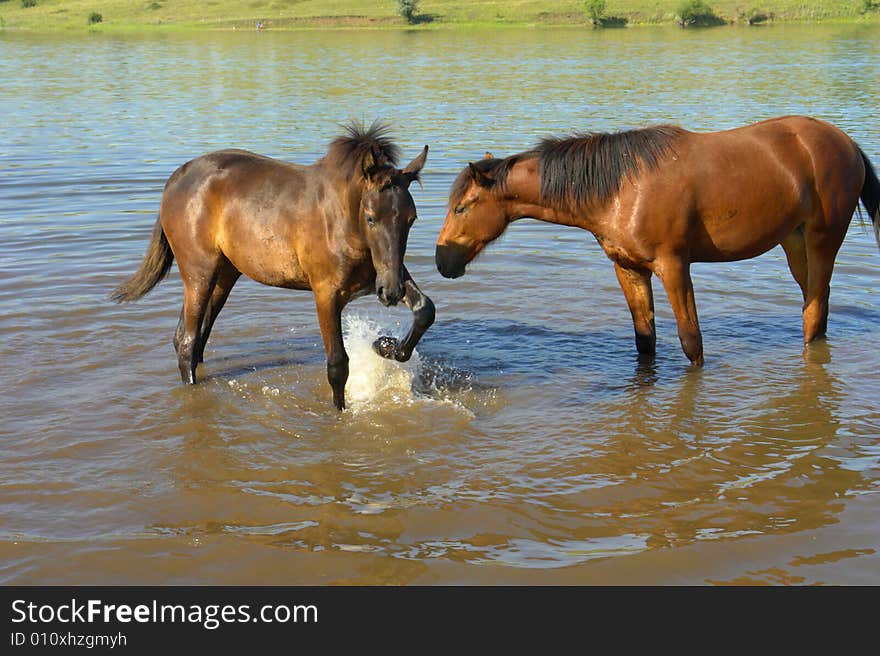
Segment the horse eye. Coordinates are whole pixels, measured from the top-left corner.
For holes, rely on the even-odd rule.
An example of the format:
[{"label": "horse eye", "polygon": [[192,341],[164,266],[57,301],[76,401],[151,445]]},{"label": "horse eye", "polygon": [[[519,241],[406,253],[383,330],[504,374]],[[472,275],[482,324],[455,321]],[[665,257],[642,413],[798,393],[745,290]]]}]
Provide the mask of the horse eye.
[{"label": "horse eye", "polygon": [[454,213],[457,215],[463,214],[466,208],[463,206],[459,206],[455,208]]},{"label": "horse eye", "polygon": [[376,221],[375,216],[371,214],[366,214],[365,217],[367,222],[369,226],[374,226]]},{"label": "horse eye", "polygon": [[409,220],[409,224],[410,226],[414,224],[414,223],[417,219],[417,215],[413,215],[411,219]]}]

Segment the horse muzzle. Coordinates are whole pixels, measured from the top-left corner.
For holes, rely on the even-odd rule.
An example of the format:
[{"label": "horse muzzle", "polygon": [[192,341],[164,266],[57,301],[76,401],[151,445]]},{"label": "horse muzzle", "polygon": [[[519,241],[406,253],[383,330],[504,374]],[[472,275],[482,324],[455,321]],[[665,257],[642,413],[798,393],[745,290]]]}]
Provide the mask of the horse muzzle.
[{"label": "horse muzzle", "polygon": [[398,282],[394,284],[377,283],[376,293],[379,300],[385,307],[397,305],[403,298],[405,294],[404,286]]},{"label": "horse muzzle", "polygon": [[441,275],[447,278],[455,279],[464,275],[467,259],[467,249],[457,244],[452,243],[450,244],[438,244],[436,248],[435,260],[437,268]]}]

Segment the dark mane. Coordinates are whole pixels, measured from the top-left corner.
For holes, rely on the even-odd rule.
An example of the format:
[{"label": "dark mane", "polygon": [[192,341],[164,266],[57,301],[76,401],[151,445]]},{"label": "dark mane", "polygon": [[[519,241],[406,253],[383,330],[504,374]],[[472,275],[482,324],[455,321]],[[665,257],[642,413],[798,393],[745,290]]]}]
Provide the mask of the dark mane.
[{"label": "dark mane", "polygon": [[450,209],[457,205],[463,196],[473,178],[471,174],[471,166],[475,167],[479,172],[485,174],[494,180],[493,187],[498,190],[503,191],[506,187],[507,179],[511,168],[519,161],[529,156],[534,156],[534,153],[529,152],[515,155],[503,159],[491,158],[485,158],[470,164],[461,171],[454,181],[450,190],[448,203]]},{"label": "dark mane", "polygon": [[540,158],[541,196],[546,203],[563,207],[570,211],[576,211],[591,202],[602,202],[617,194],[625,177],[633,180],[642,169],[650,170],[658,166],[661,159],[671,152],[675,141],[685,132],[681,127],[670,125],[659,125],[640,129],[611,133],[582,133],[560,138],[546,138],[535,148]]},{"label": "dark mane", "polygon": [[364,158],[371,154],[377,164],[387,166],[396,166],[401,153],[400,148],[394,143],[389,135],[390,127],[376,120],[367,128],[361,123],[355,121],[343,126],[345,134],[337,137],[331,142],[324,160],[348,176],[355,175],[362,175]]}]

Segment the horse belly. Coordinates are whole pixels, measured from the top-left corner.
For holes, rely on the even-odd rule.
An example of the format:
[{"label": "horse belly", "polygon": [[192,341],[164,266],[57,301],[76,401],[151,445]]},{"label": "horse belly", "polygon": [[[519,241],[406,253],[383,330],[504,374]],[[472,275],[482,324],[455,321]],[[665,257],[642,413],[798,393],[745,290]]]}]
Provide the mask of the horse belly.
[{"label": "horse belly", "polygon": [[796,211],[789,211],[782,214],[771,214],[758,210],[748,213],[748,208],[732,207],[721,217],[715,217],[710,221],[702,221],[698,222],[691,252],[691,260],[707,262],[744,260],[756,257],[770,250],[779,244],[799,225],[804,222],[803,213]]},{"label": "horse belly", "polygon": [[257,247],[244,249],[236,245],[225,245],[224,253],[234,266],[245,275],[259,283],[278,287],[307,290],[311,288],[309,279],[294,248],[274,234],[267,234],[256,240]]},{"label": "horse belly", "polygon": [[[810,172],[792,156],[786,163],[760,156],[747,157],[742,156],[735,167],[728,166],[718,172],[713,184],[704,184],[695,199],[693,210],[691,260],[696,261],[731,261],[753,258],[772,249],[816,211],[815,191]],[[749,162],[748,167],[741,162]]]},{"label": "horse belly", "polygon": [[280,224],[276,222],[264,222],[252,217],[248,220],[241,220],[237,217],[227,216],[223,222],[222,237],[218,240],[220,250],[239,271],[256,282],[272,286],[297,289],[311,289],[308,275],[303,267],[295,246],[296,242],[295,235],[291,234],[292,226]]}]

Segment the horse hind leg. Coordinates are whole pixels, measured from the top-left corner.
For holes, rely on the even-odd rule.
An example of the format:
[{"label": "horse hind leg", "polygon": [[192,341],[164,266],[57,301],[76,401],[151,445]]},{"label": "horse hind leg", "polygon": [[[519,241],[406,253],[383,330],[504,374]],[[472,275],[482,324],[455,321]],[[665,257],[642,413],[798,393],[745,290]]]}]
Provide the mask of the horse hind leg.
[{"label": "horse hind leg", "polygon": [[[804,226],[801,225],[789,234],[781,243],[786,256],[789,268],[793,277],[798,284],[802,294],[803,302],[802,311],[806,312],[808,291],[808,278],[809,270]],[[817,337],[824,336],[827,330],[828,310],[828,299],[830,295],[830,287],[825,291],[824,308],[815,331]]]},{"label": "horse hind leg", "polygon": [[818,196],[817,211],[805,222],[804,237],[807,265],[807,280],[803,318],[805,345],[826,335],[829,309],[830,285],[835,259],[845,237],[858,200],[858,189],[852,187],[855,183],[846,176],[840,177],[817,188]]},{"label": "horse hind leg", "polygon": [[790,271],[794,279],[799,285],[802,295],[804,301],[806,302],[808,270],[804,230],[804,226],[800,225],[780,243],[785,253]]},{"label": "horse hind leg", "polygon": [[[826,335],[829,307],[830,285],[835,259],[845,237],[857,205],[862,188],[864,165],[861,151],[847,138],[847,145],[838,151],[839,157],[813,157],[814,164],[815,196],[814,211],[805,223],[804,235],[808,272],[803,316],[805,345]],[[848,164],[845,156],[848,152],[851,158]]]},{"label": "horse hind leg", "polygon": [[195,374],[197,365],[196,355],[200,349],[201,327],[209,297],[213,285],[197,279],[188,279],[184,278],[184,301],[181,316],[175,336],[178,364],[182,382],[186,384],[195,384],[196,380]]},{"label": "horse hind leg", "polygon": [[829,231],[822,231],[808,227],[805,236],[807,267],[807,280],[803,318],[804,342],[808,344],[826,335],[829,309],[830,285],[834,263],[844,235]]},{"label": "horse hind leg", "polygon": [[179,353],[179,346],[184,334],[184,317],[183,308],[181,308],[179,319],[175,332],[173,339],[173,345],[175,353]]},{"label": "horse hind leg", "polygon": [[227,260],[217,273],[215,282],[206,308],[201,326],[197,349],[194,355],[197,364],[204,361],[204,351],[213,326],[231,291],[241,274],[231,263]]}]

